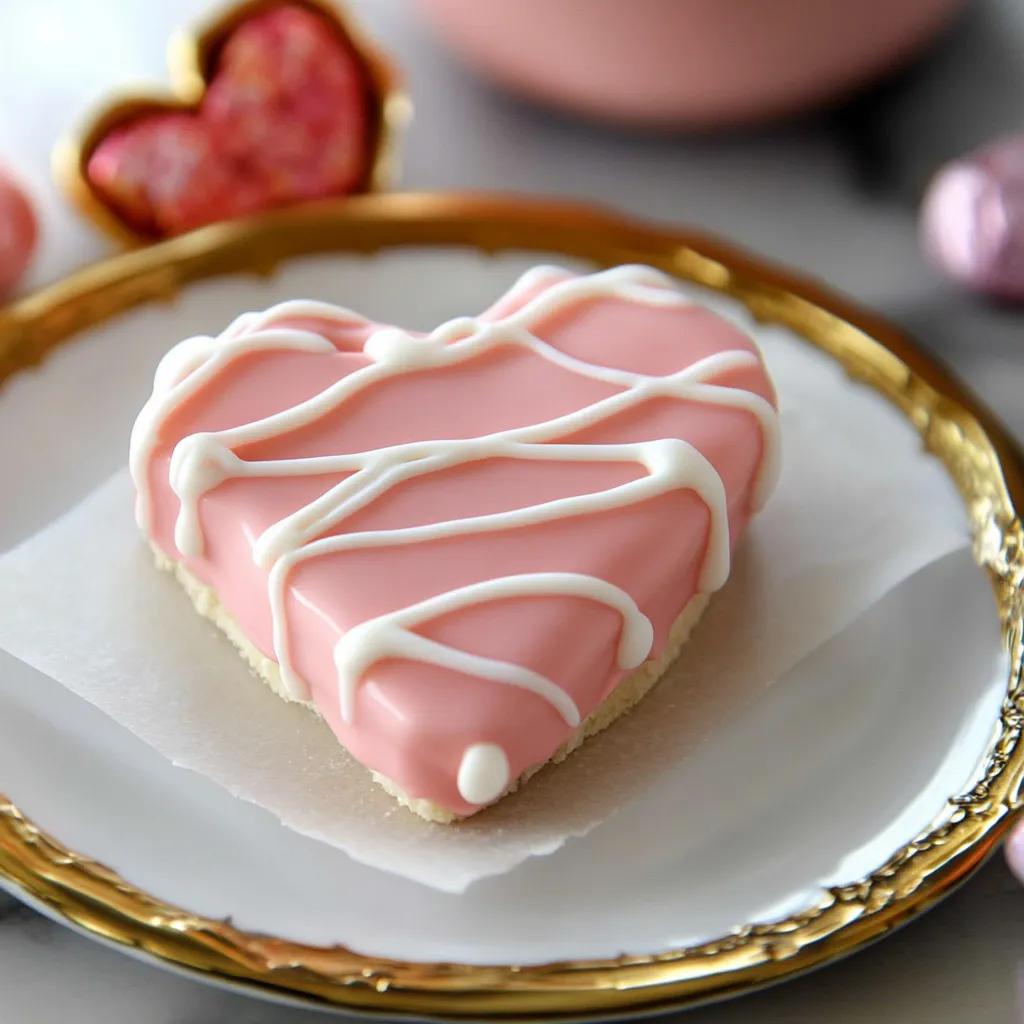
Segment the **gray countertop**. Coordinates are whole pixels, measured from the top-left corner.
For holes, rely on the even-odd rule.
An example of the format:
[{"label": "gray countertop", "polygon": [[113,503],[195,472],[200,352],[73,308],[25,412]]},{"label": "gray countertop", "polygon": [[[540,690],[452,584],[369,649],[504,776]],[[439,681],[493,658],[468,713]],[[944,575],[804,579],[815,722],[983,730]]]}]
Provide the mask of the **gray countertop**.
[{"label": "gray countertop", "polygon": [[[449,57],[401,0],[361,0],[358,11],[407,70],[418,116],[407,143],[403,186],[416,189],[514,190],[598,201],[650,219],[692,224],[821,277],[903,325],[960,373],[1024,439],[1024,313],[991,307],[949,289],[923,262],[916,242],[915,205],[925,181],[939,163],[998,133],[1024,128],[1024,0],[978,3],[925,61],[839,110],[769,130],[682,140],[631,135],[577,123],[521,105],[485,87]],[[882,943],[840,964],[764,993],[690,1014],[688,1021],[953,1021],[1006,1022],[1024,1019],[1024,893],[997,858],[943,905]],[[204,7],[200,0],[113,0],[91,5],[72,0],[0,0],[0,155],[25,177],[42,211],[45,239],[30,284],[51,280],[107,252],[105,244],[65,209],[48,182],[48,156],[54,137],[78,116],[84,105],[115,84],[162,77],[164,42],[171,29]],[[51,1024],[66,1020],[134,1024],[286,1024],[338,1018],[266,1004],[157,969],[85,940],[0,894],[0,1024]]]}]

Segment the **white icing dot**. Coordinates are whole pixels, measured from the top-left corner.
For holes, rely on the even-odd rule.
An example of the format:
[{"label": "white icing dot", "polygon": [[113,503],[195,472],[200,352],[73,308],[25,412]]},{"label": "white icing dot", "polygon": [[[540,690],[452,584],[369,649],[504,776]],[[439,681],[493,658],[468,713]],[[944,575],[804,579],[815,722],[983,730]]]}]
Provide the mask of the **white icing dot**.
[{"label": "white icing dot", "polygon": [[617,656],[617,663],[621,669],[630,670],[637,668],[646,660],[653,646],[654,638],[653,625],[645,615],[639,614],[636,616],[624,617],[622,631]]},{"label": "white icing dot", "polygon": [[365,354],[378,363],[397,365],[407,369],[412,369],[428,365],[437,359],[436,346],[431,345],[428,339],[416,337],[398,328],[387,327],[374,332],[365,342],[363,348]]},{"label": "white icing dot", "polygon": [[468,747],[464,752],[457,778],[458,791],[469,804],[480,805],[490,803],[502,795],[509,783],[510,769],[508,759],[503,749],[495,744],[481,743]]}]

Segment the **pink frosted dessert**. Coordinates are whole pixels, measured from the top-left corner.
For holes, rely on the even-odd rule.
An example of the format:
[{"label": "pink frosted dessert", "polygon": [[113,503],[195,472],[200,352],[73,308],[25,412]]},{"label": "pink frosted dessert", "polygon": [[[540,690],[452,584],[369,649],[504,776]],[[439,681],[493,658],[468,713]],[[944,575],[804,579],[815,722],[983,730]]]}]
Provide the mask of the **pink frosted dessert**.
[{"label": "pink frosted dessert", "polygon": [[219,625],[278,694],[314,707],[344,746],[395,796],[425,818],[446,822],[469,816],[504,796],[545,763],[561,758],[639,701],[675,657],[712,593],[724,584],[737,541],[774,486],[779,467],[778,426],[773,389],[757,347],[740,330],[680,294],[670,278],[648,267],[623,266],[584,277],[544,266],[526,273],[498,302],[479,317],[454,319],[425,335],[373,322],[347,309],[301,300],[241,316],[218,336],[187,339],[165,356],[132,434],[130,464],[137,491],[137,518],[164,568],[173,569],[201,612]]}]

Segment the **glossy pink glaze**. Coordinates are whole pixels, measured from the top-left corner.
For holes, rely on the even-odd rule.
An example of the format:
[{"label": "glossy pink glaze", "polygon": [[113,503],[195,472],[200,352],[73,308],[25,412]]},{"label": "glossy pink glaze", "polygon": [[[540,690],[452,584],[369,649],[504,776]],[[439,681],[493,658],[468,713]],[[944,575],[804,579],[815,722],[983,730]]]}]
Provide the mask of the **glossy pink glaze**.
[{"label": "glossy pink glaze", "polygon": [[[334,733],[357,759],[395,780],[406,792],[467,815],[480,809],[461,798],[455,781],[465,748],[488,741],[505,749],[513,776],[551,756],[571,729],[546,700],[524,690],[409,661],[392,660],[376,663],[359,685],[353,724],[342,721],[333,648],[347,627],[467,583],[510,574],[563,571],[594,575],[626,590],[655,625],[654,655],[664,647],[670,625],[695,594],[710,524],[709,511],[695,492],[678,491],[631,506],[502,532],[326,555],[300,564],[290,578],[288,610],[293,661]],[[378,383],[314,425],[237,451],[246,460],[354,452],[417,439],[462,438],[548,419],[592,404],[618,388],[576,375],[520,348],[505,347],[450,368],[417,371]],[[479,605],[435,619],[417,631],[459,649],[529,667],[555,681],[573,697],[585,718],[623,676],[614,659],[622,622],[616,612],[584,598],[531,597]],[[180,559],[172,537],[180,503],[168,485],[168,462],[177,440],[196,431],[225,429],[294,405],[369,362],[359,348],[378,325],[366,322],[330,338],[339,349],[335,354],[259,353],[243,355],[166,419],[148,472],[154,501],[153,538],[167,554]],[[491,459],[416,478],[392,489],[341,524],[345,532],[415,525],[532,505],[544,500],[607,489],[643,473],[636,464],[551,463]],[[617,299],[585,301],[532,327],[534,334],[563,351],[592,363],[664,376],[717,351],[756,349],[741,332],[703,308],[657,309]],[[183,559],[191,572],[211,586],[260,651],[274,657],[266,572],[254,564],[251,546],[263,530],[321,494],[340,476],[294,479],[234,479],[207,493],[199,505],[206,545],[203,557]],[[718,470],[727,489],[733,545],[748,524],[752,483],[762,458],[763,437],[754,415],[740,410],[659,397],[571,437],[576,442],[619,443],[677,436],[696,446]],[[715,383],[747,389],[775,402],[771,384],[761,364],[715,378]],[[513,291],[480,319],[498,319],[530,297]]]}]

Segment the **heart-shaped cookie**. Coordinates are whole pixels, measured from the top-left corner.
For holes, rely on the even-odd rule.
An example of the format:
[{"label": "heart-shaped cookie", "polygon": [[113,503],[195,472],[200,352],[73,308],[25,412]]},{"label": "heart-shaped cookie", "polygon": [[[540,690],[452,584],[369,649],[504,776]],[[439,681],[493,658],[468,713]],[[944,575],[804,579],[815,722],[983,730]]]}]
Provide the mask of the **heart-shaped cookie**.
[{"label": "heart-shaped cookie", "polygon": [[736,541],[773,487],[778,467],[778,429],[773,390],[757,348],[740,330],[682,296],[669,278],[649,268],[628,266],[580,277],[552,267],[532,270],[482,316],[452,320],[426,335],[372,322],[350,311],[316,302],[292,302],[240,318],[218,336],[188,339],[165,356],[132,435],[131,458],[139,522],[165,565],[175,569],[201,611],[218,623],[281,696],[312,703],[350,752],[416,811],[439,821],[475,813],[553,757],[558,759],[640,699],[679,650],[711,593],[724,583]]},{"label": "heart-shaped cookie", "polygon": [[57,178],[76,204],[102,228],[122,242],[142,244],[210,223],[296,203],[368,191],[385,185],[394,156],[395,137],[409,112],[391,66],[332,5],[314,0],[259,0],[235,6],[195,32],[175,37],[168,53],[174,96],[129,96],[105,106],[82,131],[59,142],[53,159]]}]

